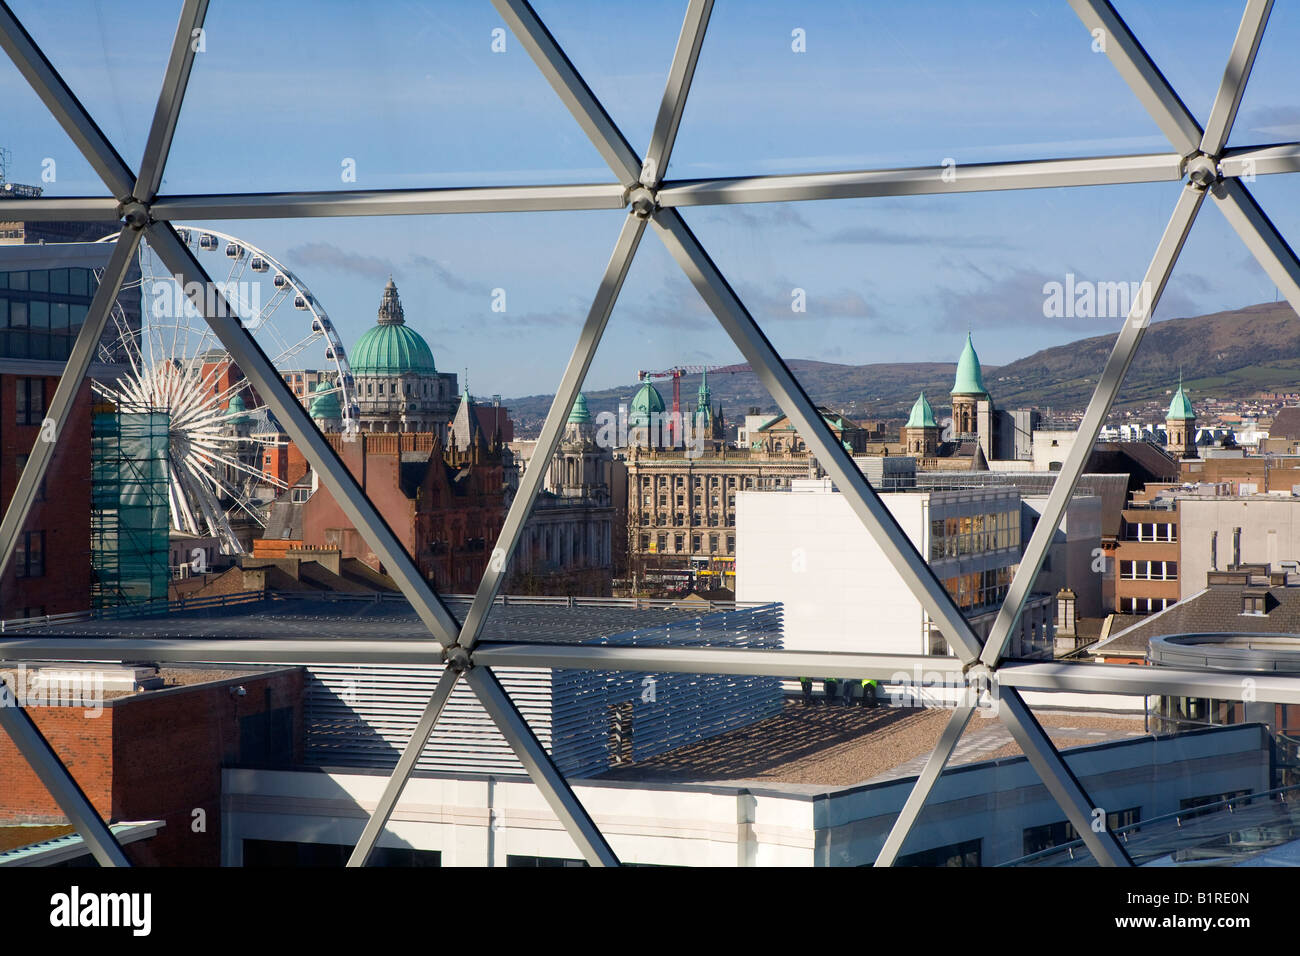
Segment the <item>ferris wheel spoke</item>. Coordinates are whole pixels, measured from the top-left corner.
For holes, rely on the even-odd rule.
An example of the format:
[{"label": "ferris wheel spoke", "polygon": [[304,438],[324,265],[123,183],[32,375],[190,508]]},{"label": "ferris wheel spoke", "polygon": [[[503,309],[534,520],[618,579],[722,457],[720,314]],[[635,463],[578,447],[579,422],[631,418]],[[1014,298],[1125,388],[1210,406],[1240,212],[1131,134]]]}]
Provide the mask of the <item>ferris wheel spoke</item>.
[{"label": "ferris wheel spoke", "polygon": [[323,333],[313,331],[302,339],[290,346],[287,346],[272,358],[272,362],[278,366],[280,362],[286,362],[303,351],[314,341],[324,337]]},{"label": "ferris wheel spoke", "polygon": [[[290,485],[267,469],[266,451],[287,445],[267,409],[254,404],[254,394],[204,316],[209,297],[220,292],[283,375],[300,370],[323,337],[325,347],[334,348],[322,369],[327,371],[329,384],[321,393],[339,394],[347,407],[352,398],[340,373],[346,371],[346,358],[322,308],[289,269],[254,246],[223,233],[177,224],[213,274],[226,277],[206,288],[196,305],[147,243],[141,246],[139,279],[125,288],[140,290],[140,322],[136,327],[121,302],[115,303],[111,321],[115,331],[99,344],[99,354],[123,368],[116,380],[93,383],[95,394],[125,410],[157,410],[169,416],[168,495],[172,527],[191,533],[216,535],[227,552],[242,551],[231,521],[264,524],[268,502]],[[244,393],[249,405],[246,419],[230,414],[229,402]],[[225,250],[240,252],[222,270],[219,260]]]},{"label": "ferris wheel spoke", "polygon": [[290,293],[290,287],[286,284],[284,287],[276,289],[273,295],[259,314],[257,321],[259,327],[263,324],[269,324],[274,315]]},{"label": "ferris wheel spoke", "polygon": [[179,470],[172,468],[169,477],[170,503],[172,507],[173,525],[192,534],[199,534],[201,529],[189,503],[191,498],[187,491]]}]

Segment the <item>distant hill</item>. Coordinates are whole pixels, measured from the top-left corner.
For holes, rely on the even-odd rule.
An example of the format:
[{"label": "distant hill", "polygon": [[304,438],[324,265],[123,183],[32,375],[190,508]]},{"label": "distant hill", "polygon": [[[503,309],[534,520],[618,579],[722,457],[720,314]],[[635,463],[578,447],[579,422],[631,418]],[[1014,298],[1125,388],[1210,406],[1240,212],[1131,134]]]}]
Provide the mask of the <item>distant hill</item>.
[{"label": "distant hill", "polygon": [[[1192,398],[1245,399],[1260,391],[1300,391],[1300,320],[1285,301],[1156,323],[1147,331],[1116,405],[1122,410],[1168,399],[1166,393],[1176,385],[1180,370]],[[840,408],[856,419],[904,417],[920,390],[925,390],[938,410],[945,405],[955,374],[955,363],[888,363],[854,366],[794,358],[787,363],[814,401]],[[984,365],[984,378],[998,408],[1035,407],[1060,413],[1083,409],[1117,337],[1113,332],[1043,350],[1001,367]],[[775,413],[775,403],[752,372],[709,374],[714,401],[722,403],[729,421],[736,422],[752,406]],[[553,398],[549,394],[505,399],[521,437],[536,435]],[[631,383],[621,388],[585,392],[593,415],[630,402],[639,385]],[[693,407],[701,376],[694,375],[681,378],[682,403]],[[655,381],[667,403],[671,404],[671,380]]]}]

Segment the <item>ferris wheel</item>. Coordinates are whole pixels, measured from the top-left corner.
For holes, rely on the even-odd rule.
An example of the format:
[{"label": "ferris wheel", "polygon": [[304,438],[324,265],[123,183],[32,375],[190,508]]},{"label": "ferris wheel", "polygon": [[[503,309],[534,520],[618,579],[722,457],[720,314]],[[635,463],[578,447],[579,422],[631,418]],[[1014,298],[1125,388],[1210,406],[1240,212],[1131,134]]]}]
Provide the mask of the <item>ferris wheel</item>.
[{"label": "ferris wheel", "polygon": [[[165,413],[168,417],[167,480],[171,528],[218,539],[224,554],[244,551],[235,525],[265,525],[270,503],[288,488],[274,450],[288,443],[282,429],[186,293],[196,291],[212,300],[207,307],[225,308],[218,291],[294,392],[314,406],[336,410],[339,429],[348,430],[359,418],[354,381],[341,339],[322,305],[295,274],[270,254],[239,238],[209,229],[176,225],[177,232],[213,278],[214,290],[185,290],[146,243],[139,246],[139,277],[123,285],[140,289],[140,318],[138,330],[122,308],[120,295],[100,348],[100,359],[126,368],[115,381],[93,381],[94,392],[124,412]],[[116,234],[99,241],[115,242]]]}]

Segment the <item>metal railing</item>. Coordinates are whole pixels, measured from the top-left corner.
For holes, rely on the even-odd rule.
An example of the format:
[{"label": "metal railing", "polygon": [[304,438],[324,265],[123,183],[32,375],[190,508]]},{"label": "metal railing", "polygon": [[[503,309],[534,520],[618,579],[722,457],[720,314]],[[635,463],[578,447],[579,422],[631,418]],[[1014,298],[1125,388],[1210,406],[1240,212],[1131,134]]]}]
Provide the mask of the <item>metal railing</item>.
[{"label": "metal railing", "polygon": [[94,620],[112,620],[164,614],[181,610],[202,610],[264,599],[267,595],[262,591],[245,591],[230,594],[198,598],[162,599],[97,609],[34,617],[0,620],[0,634],[44,625]]},{"label": "metal railing", "polygon": [[[28,618],[0,619],[0,634],[54,624],[99,620],[116,620],[186,611],[206,610],[264,600],[300,600],[320,602],[409,604],[401,593],[379,592],[364,594],[329,592],[271,592],[251,590],[224,595],[152,601]],[[681,608],[713,611],[758,607],[770,602],[690,601],[668,598],[621,598],[531,595],[498,595],[493,602],[496,606],[588,607],[642,610],[646,609]],[[473,600],[473,593],[441,594],[444,601],[470,604]]]},{"label": "metal railing", "polygon": [[[1300,784],[1296,784],[1253,793],[1248,793],[1211,803],[1188,807],[1110,830],[1126,844],[1131,833],[1162,823],[1174,822],[1176,828],[1181,830],[1184,820],[1190,820],[1220,809],[1226,809],[1230,812],[1257,799],[1276,797],[1280,802],[1288,803],[1288,794],[1300,792]],[[1057,854],[1068,853],[1071,860],[1075,859],[1074,850],[1084,846],[1085,842],[1082,838],[1042,850],[999,865],[1004,866],[1020,866]]]}]

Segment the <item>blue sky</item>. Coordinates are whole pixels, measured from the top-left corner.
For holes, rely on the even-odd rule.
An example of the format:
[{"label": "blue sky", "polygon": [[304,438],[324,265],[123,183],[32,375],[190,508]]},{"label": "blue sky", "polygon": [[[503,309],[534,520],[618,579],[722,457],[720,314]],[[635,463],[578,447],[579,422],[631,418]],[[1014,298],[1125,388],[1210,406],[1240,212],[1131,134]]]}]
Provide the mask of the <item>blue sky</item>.
[{"label": "blue sky", "polygon": [[[1167,143],[1064,1],[887,3],[718,0],[668,176],[672,178],[861,168],[1166,151]],[[492,31],[503,25],[487,0],[427,4],[406,0],[368,5],[321,0],[267,4],[214,1],[164,183],[164,193],[609,181],[610,173],[512,36],[504,53],[492,53]],[[1119,328],[1119,319],[1043,319],[1043,285],[1069,274],[1100,281],[1139,280],[1176,200],[1177,184],[694,209],[685,218],[786,355],[839,362],[954,360],[969,327],[986,364],[1009,361],[1036,349]],[[371,324],[389,271],[401,288],[408,321],[428,338],[441,368],[469,372],[474,392],[516,395],[549,390],[567,358],[620,226],[620,212],[213,223],[283,259],[306,280],[351,343]],[[180,3],[135,0],[127,17],[118,3],[16,0],[12,5],[130,164],[139,161]],[[686,3],[541,0],[534,5],[637,150],[648,138]],[[652,232],[647,234],[588,380],[593,388],[632,382],[637,369],[738,360]],[[1196,116],[1203,120],[1214,97],[1242,3],[1153,1],[1116,4]],[[1205,206],[1157,317],[1194,314],[1274,299],[1275,290],[1215,210]],[[1232,139],[1235,145],[1300,139],[1300,83],[1286,53],[1300,45],[1300,9],[1278,4]],[[44,157],[58,161],[50,196],[104,191],[7,60],[0,68],[7,120],[0,138],[13,153],[12,180],[38,182]],[[1254,194],[1293,244],[1300,241],[1297,176],[1257,180]],[[506,313],[490,311],[494,289],[506,290]],[[806,292],[807,313],[789,309],[796,287]],[[346,158],[357,161],[355,185],[339,175]],[[790,50],[795,28],[806,34],[806,53]]]}]

